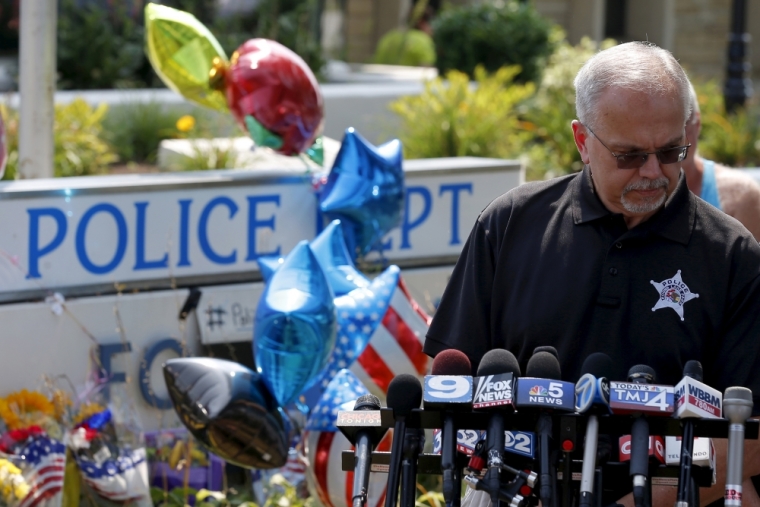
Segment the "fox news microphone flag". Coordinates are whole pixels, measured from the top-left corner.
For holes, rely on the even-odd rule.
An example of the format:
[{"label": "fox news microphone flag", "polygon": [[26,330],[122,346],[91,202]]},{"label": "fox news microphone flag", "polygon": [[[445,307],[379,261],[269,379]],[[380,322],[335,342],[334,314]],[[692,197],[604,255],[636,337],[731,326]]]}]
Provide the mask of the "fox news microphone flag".
[{"label": "fox news microphone flag", "polygon": [[421,377],[428,371],[429,358],[423,351],[423,344],[431,319],[412,297],[401,276],[401,269],[393,264],[372,281],[369,287],[355,289],[346,295],[335,299],[336,312],[338,321],[338,332],[335,349],[320,379],[320,388],[325,388],[341,368],[349,368],[371,393],[384,400],[390,382],[395,376],[405,373]]},{"label": "fox news microphone flag", "polygon": [[20,463],[22,474],[30,489],[27,495],[18,503],[18,507],[36,507],[61,506],[65,467],[66,449],[63,443],[45,436],[39,436],[31,439],[17,451],[18,455],[25,456],[25,460]]},{"label": "fox news microphone flag", "polygon": [[[315,406],[307,423],[303,439],[305,455],[309,464],[306,470],[307,482],[311,493],[318,498],[324,507],[351,507],[353,494],[353,471],[343,472],[341,464],[341,455],[344,450],[352,450],[352,444],[335,426],[338,410],[353,410],[356,399],[368,393],[367,388],[347,368],[339,371],[329,383],[320,400]],[[380,507],[384,504],[387,479],[385,474],[371,473],[370,477],[367,507]],[[390,430],[379,444],[376,450],[389,451],[391,446]]]}]

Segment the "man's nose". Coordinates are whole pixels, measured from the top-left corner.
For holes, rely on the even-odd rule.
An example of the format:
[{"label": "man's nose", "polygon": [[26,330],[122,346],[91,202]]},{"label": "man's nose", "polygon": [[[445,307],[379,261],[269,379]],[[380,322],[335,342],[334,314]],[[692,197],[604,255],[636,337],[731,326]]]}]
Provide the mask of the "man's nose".
[{"label": "man's nose", "polygon": [[655,154],[649,154],[645,163],[639,170],[641,176],[652,180],[661,177],[663,173],[659,160]]}]

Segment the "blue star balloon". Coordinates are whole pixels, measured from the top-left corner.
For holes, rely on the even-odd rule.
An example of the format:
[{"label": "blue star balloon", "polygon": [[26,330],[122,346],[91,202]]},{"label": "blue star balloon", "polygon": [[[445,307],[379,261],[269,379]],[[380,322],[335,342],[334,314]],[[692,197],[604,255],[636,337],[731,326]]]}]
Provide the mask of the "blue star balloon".
[{"label": "blue star balloon", "polygon": [[[328,385],[318,403],[314,406],[306,426],[305,430],[334,432],[339,431],[335,425],[339,410],[352,410],[355,400],[369,392],[357,377],[347,369],[343,369],[335,375]],[[348,405],[342,409],[341,405]]]},{"label": "blue star balloon", "polygon": [[346,227],[345,232],[349,251],[364,255],[374,247],[378,247],[383,236],[400,224],[404,205],[404,174],[402,166],[401,141],[393,140],[378,147],[372,145],[351,128],[345,132],[341,147],[325,184],[320,194],[320,211],[330,219],[341,219]]},{"label": "blue star balloon", "polygon": [[290,253],[270,279],[259,301],[255,318],[253,342],[256,367],[270,391],[281,405],[285,406],[293,402],[309,381],[325,367],[335,345],[336,323],[334,295],[317,260],[306,241],[301,241]]},{"label": "blue star balloon", "polygon": [[[357,270],[346,245],[340,220],[333,220],[309,245],[323,270],[328,282],[336,297],[344,295],[357,288],[369,286],[369,281],[362,273]],[[265,282],[269,280],[285,259],[277,256],[259,257],[258,261],[260,270]]]}]

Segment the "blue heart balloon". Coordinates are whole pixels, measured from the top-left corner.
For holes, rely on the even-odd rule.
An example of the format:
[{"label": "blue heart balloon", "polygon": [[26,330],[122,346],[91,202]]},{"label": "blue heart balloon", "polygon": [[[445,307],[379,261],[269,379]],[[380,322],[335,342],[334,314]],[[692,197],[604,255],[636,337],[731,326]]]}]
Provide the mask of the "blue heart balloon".
[{"label": "blue heart balloon", "polygon": [[400,225],[404,206],[404,174],[402,166],[401,141],[393,140],[378,147],[374,146],[359,135],[353,128],[348,128],[345,133],[338,155],[320,195],[320,211],[330,219],[341,219],[346,227],[346,241],[350,252],[364,255],[374,247],[379,247],[382,238],[392,229]]},{"label": "blue heart balloon", "polygon": [[283,407],[293,402],[309,381],[325,367],[335,345],[336,323],[334,296],[320,265],[306,241],[301,241],[290,253],[270,279],[259,301],[255,318],[253,344],[256,367],[270,391]]},{"label": "blue heart balloon", "polygon": [[[333,220],[309,245],[318,261],[336,297],[344,295],[357,288],[368,287],[371,282],[357,269],[347,248],[340,220]],[[265,282],[269,281],[276,270],[281,266],[284,259],[278,256],[268,256],[258,258],[260,271]]]}]

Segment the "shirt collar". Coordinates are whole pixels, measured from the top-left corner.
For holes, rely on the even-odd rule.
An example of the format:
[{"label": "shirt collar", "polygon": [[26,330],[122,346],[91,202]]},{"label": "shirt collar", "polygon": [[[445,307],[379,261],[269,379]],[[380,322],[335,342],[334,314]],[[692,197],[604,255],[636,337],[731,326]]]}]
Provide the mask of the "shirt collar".
[{"label": "shirt collar", "polygon": [[[648,220],[633,229],[639,230],[643,233],[649,232],[683,244],[688,244],[694,225],[696,213],[696,199],[687,187],[683,171],[681,171],[676,188],[660,211]],[[613,214],[603,204],[597,195],[594,189],[589,166],[585,166],[582,172],[573,182],[572,197],[574,222],[576,225],[585,223]]]}]

